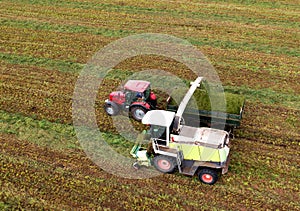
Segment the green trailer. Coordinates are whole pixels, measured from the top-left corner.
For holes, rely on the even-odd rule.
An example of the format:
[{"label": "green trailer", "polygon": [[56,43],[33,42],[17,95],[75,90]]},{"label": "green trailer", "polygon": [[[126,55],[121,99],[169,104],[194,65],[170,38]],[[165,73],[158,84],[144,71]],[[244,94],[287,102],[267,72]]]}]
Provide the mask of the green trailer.
[{"label": "green trailer", "polygon": [[[191,125],[196,126],[194,125],[198,124],[198,126],[203,126],[217,128],[224,123],[225,125],[225,129],[226,131],[230,131],[232,132],[234,128],[236,128],[240,126],[243,114],[244,108],[244,103],[240,106],[240,110],[239,114],[233,114],[216,111],[201,110],[190,108],[186,108],[183,115],[184,120],[186,125]],[[169,102],[167,102],[167,109],[168,111],[177,112],[178,106],[169,104]]]},{"label": "green trailer", "polygon": [[[243,96],[227,92],[220,92],[220,90],[215,88],[213,84],[210,85],[203,77],[199,84],[192,90],[188,91],[184,89],[174,89],[170,96],[168,97],[167,102],[165,108],[166,110],[174,112],[184,120],[185,124],[189,126],[200,127],[209,127],[213,128],[224,129],[229,132],[236,128],[240,126],[243,114],[244,108],[245,100]],[[211,105],[211,99],[220,99],[224,98],[225,96],[226,105],[223,109],[220,103],[220,105]],[[214,109],[221,109],[219,110],[212,110]],[[192,84],[195,82],[191,82],[191,86]]]}]

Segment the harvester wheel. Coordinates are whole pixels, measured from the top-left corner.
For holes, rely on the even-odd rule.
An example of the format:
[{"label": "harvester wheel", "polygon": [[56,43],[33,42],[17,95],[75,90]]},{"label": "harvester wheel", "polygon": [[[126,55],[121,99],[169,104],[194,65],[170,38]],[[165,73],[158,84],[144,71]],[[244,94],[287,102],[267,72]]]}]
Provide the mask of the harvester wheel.
[{"label": "harvester wheel", "polygon": [[153,164],[156,169],[161,172],[166,173],[172,173],[175,169],[177,165],[176,162],[175,158],[163,155],[158,155],[153,158]]},{"label": "harvester wheel", "polygon": [[207,168],[206,168],[199,170],[198,176],[200,181],[206,184],[213,185],[218,179],[218,174],[215,170]]},{"label": "harvester wheel", "polygon": [[133,162],[133,167],[135,170],[139,170],[141,166],[137,163],[139,162],[135,162],[134,164]]}]

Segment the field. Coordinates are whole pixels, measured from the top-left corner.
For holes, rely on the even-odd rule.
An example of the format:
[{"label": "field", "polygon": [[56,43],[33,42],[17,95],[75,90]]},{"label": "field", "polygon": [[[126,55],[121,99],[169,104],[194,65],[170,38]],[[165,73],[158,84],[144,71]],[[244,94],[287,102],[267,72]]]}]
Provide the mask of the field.
[{"label": "field", "polygon": [[[300,34],[300,6],[297,0],[234,1],[194,1],[178,0],[172,1],[158,0],[150,1],[130,0],[126,1],[114,0],[71,0],[67,1],[47,0],[1,0],[0,5],[0,72],[0,120],[0,210],[270,210],[300,210],[300,90],[300,50],[299,46]],[[241,126],[234,131],[235,138],[231,142],[231,160],[229,171],[213,186],[204,185],[195,178],[183,176],[177,173],[139,180],[121,178],[110,174],[101,169],[88,158],[78,141],[72,123],[72,98],[75,84],[80,72],[95,53],[108,44],[118,39],[141,33],[159,33],[171,35],[187,40],[195,46],[212,62],[227,93],[243,95],[246,99],[245,110]],[[133,143],[127,141],[117,134],[111,118],[104,113],[103,104],[109,93],[117,88],[125,77],[145,69],[163,69],[185,80],[193,80],[194,76],[187,67],[173,60],[159,56],[145,55],[125,60],[116,66],[111,74],[104,78],[100,87],[95,105],[98,125],[111,146],[118,152],[128,156]]]}]

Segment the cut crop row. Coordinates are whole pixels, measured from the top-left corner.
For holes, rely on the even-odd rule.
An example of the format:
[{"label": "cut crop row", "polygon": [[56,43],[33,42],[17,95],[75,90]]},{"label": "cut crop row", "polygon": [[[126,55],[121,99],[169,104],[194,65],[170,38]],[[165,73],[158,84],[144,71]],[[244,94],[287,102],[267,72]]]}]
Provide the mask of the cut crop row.
[{"label": "cut crop row", "polygon": [[[2,187],[5,192],[1,194],[1,200],[11,206],[15,206],[14,202],[9,201],[5,194],[9,195],[8,186],[12,187],[14,195],[10,195],[11,199],[15,198],[19,199],[20,204],[23,208],[46,207],[52,205],[52,208],[68,209],[77,208],[84,209],[100,206],[115,209],[133,206],[144,209],[174,208],[173,204],[177,204],[177,208],[196,209],[217,207],[221,209],[250,208],[248,207],[270,209],[277,208],[294,210],[299,208],[298,204],[290,201],[298,201],[299,197],[296,193],[300,186],[297,182],[299,170],[297,166],[298,160],[291,156],[298,150],[292,147],[267,146],[261,143],[253,143],[246,140],[233,141],[233,152],[231,161],[230,172],[222,178],[216,185],[208,187],[191,178],[180,175],[163,175],[155,178],[144,180],[130,180],[113,176],[101,170],[88,159],[81,150],[65,150],[60,152],[33,144],[24,140],[18,140],[13,136],[3,135],[0,140],[1,148],[4,152],[0,158],[2,172],[1,179],[4,185]],[[22,190],[26,191],[27,199],[22,197]],[[36,199],[36,203],[31,202],[28,197]],[[111,202],[118,199],[120,204]],[[283,177],[289,177],[289,180],[282,180]],[[194,203],[196,197],[198,202]],[[286,153],[282,153],[283,148]]]},{"label": "cut crop row", "polygon": [[[103,26],[103,22],[100,22],[94,26],[86,27],[87,23],[70,23],[63,25],[59,23],[52,24],[41,22],[36,22],[29,19],[28,21],[13,21],[9,19],[3,20],[3,25],[41,30],[64,32],[78,33],[101,34],[107,37],[114,37],[114,34],[118,34],[119,30],[120,37],[137,33],[143,33],[145,28],[147,28],[148,32],[157,33],[171,34],[179,37],[186,38],[195,45],[207,45],[215,47],[240,49],[248,51],[251,50],[268,53],[269,52],[275,53],[279,55],[288,55],[295,56],[299,55],[298,50],[294,48],[294,44],[297,40],[297,36],[294,31],[287,33],[282,33],[283,30],[279,29],[277,32],[278,39],[274,39],[274,30],[268,29],[251,28],[248,25],[243,27],[228,23],[224,24],[220,24],[219,22],[206,23],[199,25],[198,20],[180,19],[177,21],[183,21],[183,23],[174,22],[174,19],[170,18],[169,23],[165,17],[161,20],[158,20],[159,24],[155,24],[151,21],[145,21],[145,17],[142,17],[140,21],[135,19],[129,20],[124,24],[120,24],[120,21],[124,21],[124,18],[120,18],[120,20],[116,20],[108,26]],[[128,31],[128,33],[122,33],[122,30]],[[97,28],[101,25],[102,31]],[[129,30],[135,28],[134,32]],[[78,24],[83,25],[85,26],[78,26]],[[285,39],[285,43],[281,41]],[[114,18],[117,19],[116,14]]]},{"label": "cut crop row", "polygon": [[75,85],[76,79],[76,75],[72,74],[64,73],[57,71],[50,71],[43,68],[39,68],[35,66],[19,65],[14,65],[2,63],[0,61],[1,67],[0,69],[2,73],[1,78],[2,83],[13,84],[25,88],[29,88],[38,90],[47,87],[48,91],[55,90],[63,90],[60,92],[70,95],[73,91]]},{"label": "cut crop row", "polygon": [[[1,26],[1,30],[7,31],[5,33],[0,34],[0,39],[3,40],[3,45],[1,45],[0,51],[3,52],[13,54],[23,54],[38,57],[57,59],[83,63],[87,62],[91,55],[104,46],[104,44],[112,40],[107,38],[105,42],[101,36],[101,39],[97,38],[95,35],[67,33],[58,33],[54,31],[39,31],[28,29],[20,29],[12,27]],[[15,34],[19,34],[16,38]]]},{"label": "cut crop row", "polygon": [[[291,89],[298,90],[297,83],[291,83],[290,87],[277,87],[278,81],[282,86],[281,82],[285,81],[289,82],[289,80],[297,81],[299,77],[297,69],[297,60],[292,58],[272,56],[263,54],[256,55],[256,52],[242,52],[233,50],[226,54],[222,51],[215,49],[212,52],[211,49],[207,51],[211,57],[214,63],[218,68],[218,72],[222,80],[231,84],[240,85],[241,77],[245,77],[246,81],[254,84],[252,86],[269,86],[270,84],[261,83],[262,79],[261,78],[268,78],[272,77],[271,80],[276,89],[280,89],[289,90]],[[32,54],[36,56],[50,57],[58,59],[65,58],[63,59],[77,58],[81,60],[78,56],[86,58],[84,60],[86,63],[88,50],[79,49],[72,49],[70,41],[69,42],[73,53],[70,56],[70,51],[66,52],[60,52],[59,55],[53,54],[50,52],[56,52],[58,49],[50,44],[41,48],[39,46],[44,45],[41,43],[52,41],[53,43],[54,36],[58,43],[61,49],[69,49],[69,46],[65,45],[65,39],[60,41],[54,33],[52,38],[46,36],[42,33],[37,37],[42,37],[46,40],[27,41],[23,44],[18,42],[6,45],[11,47],[6,47],[2,49],[3,51],[27,54]],[[123,62],[124,66],[128,69],[138,68],[141,64],[139,60],[139,64],[136,62],[129,62],[126,66],[126,62]],[[183,67],[177,66],[174,68],[174,64],[170,65],[167,65],[171,72],[178,72]],[[65,37],[77,44],[79,38],[71,37],[69,35]],[[152,63],[157,61],[149,57],[149,62],[145,61],[145,64],[150,64],[149,66],[153,67]],[[37,32],[29,30],[24,36],[25,37]],[[235,75],[239,76],[235,82],[231,83],[229,82],[235,79],[230,75]],[[241,59],[246,63],[242,64],[239,62]],[[257,73],[259,73],[260,78],[256,78]],[[41,53],[39,51],[47,52],[47,54]],[[256,61],[255,65],[252,61]],[[21,38],[24,35],[20,34]],[[64,56],[67,54],[67,58]],[[157,62],[161,62],[161,59]],[[285,77],[289,77],[286,80]],[[63,41],[64,43],[59,43]],[[185,73],[184,75],[189,75]]]},{"label": "cut crop row", "polygon": [[[208,54],[216,68],[218,74],[224,85],[244,85],[242,81],[247,81],[247,85],[256,89],[264,88],[268,87],[281,92],[292,92],[299,89],[297,81],[298,81],[300,76],[297,70],[297,61],[276,56],[272,57],[261,54],[257,55],[235,51],[231,51],[229,55],[219,50],[209,48],[205,50]],[[144,56],[132,58],[121,63],[116,67],[126,71],[139,71],[145,69],[162,69],[177,75],[182,78],[186,78],[190,80],[194,79],[185,66],[179,64],[171,60],[155,56]],[[40,66],[52,70],[54,67],[54,70],[58,69],[62,72],[72,72],[76,73],[80,71],[80,67],[83,68],[83,64],[66,62],[48,59],[30,57],[5,54],[2,53],[3,62],[1,62],[2,68],[14,69],[18,69],[23,67],[7,65],[6,63],[17,64],[24,64],[32,66]],[[47,62],[41,65],[41,61],[46,61]],[[53,74],[50,70],[48,74]],[[267,79],[271,81],[263,82]],[[226,56],[226,62],[224,60]],[[243,62],[238,61],[243,60]]]},{"label": "cut crop row", "polygon": [[[243,56],[238,52],[232,51],[225,64],[222,60],[227,55],[223,55],[222,51],[216,51],[216,48],[212,53],[211,48],[208,52],[211,54],[216,70],[224,85],[243,85],[241,81],[247,81],[247,86],[258,88],[272,87],[275,90],[280,90],[285,92],[289,92],[293,90],[298,90],[298,81],[300,76],[296,70],[296,61],[289,61],[291,62],[289,63],[284,63],[287,59],[278,57],[271,58],[269,57],[262,59],[263,55],[256,56],[250,54]],[[130,59],[120,63],[117,67],[126,72],[128,70],[134,71],[134,70],[138,71],[149,68],[150,69],[163,69],[184,78],[191,80],[193,79],[186,67],[174,61],[156,56],[143,56]],[[35,60],[30,57],[27,58],[23,56],[6,56],[4,55],[4,61],[14,64],[24,64],[28,65],[39,66],[38,58]],[[75,69],[78,69],[81,64],[69,64],[69,62],[65,62],[65,64],[60,60],[61,66],[59,70],[63,72],[73,72],[73,66],[79,66]],[[5,62],[1,62],[3,68],[16,69],[23,68],[18,66],[13,66],[5,64]],[[47,59],[49,65],[42,65],[49,69],[53,68],[50,64],[56,63],[57,61]],[[265,79],[269,79],[272,82],[264,83]],[[240,61],[238,64],[239,59],[243,59],[244,65]],[[52,74],[50,70],[48,74]],[[293,62],[295,65],[290,63]]]},{"label": "cut crop row", "polygon": [[[36,2],[31,2],[27,0],[18,1],[18,3],[32,8],[32,3],[37,7],[45,6],[50,7],[55,7],[61,9],[65,9],[79,11],[104,11],[108,13],[118,12],[130,14],[146,14],[150,15],[155,14],[159,16],[167,15],[177,19],[178,17],[185,18],[190,17],[196,19],[204,19],[208,17],[215,20],[219,20],[232,21],[246,23],[257,23],[262,25],[266,24],[271,25],[293,26],[296,22],[297,8],[293,7],[295,5],[284,4],[284,7],[275,9],[273,8],[281,4],[272,4],[272,8],[260,7],[256,4],[255,6],[249,6],[249,4],[243,4],[216,2],[191,3],[187,5],[180,2],[174,2],[172,5],[166,2],[156,1],[151,3],[131,1],[122,4],[117,1],[111,2],[113,1],[101,2],[88,2],[84,1],[68,2],[55,2],[47,0]],[[16,6],[16,4],[11,4],[11,6]],[[291,9],[287,7],[291,5]],[[222,10],[219,9],[221,6]]]}]

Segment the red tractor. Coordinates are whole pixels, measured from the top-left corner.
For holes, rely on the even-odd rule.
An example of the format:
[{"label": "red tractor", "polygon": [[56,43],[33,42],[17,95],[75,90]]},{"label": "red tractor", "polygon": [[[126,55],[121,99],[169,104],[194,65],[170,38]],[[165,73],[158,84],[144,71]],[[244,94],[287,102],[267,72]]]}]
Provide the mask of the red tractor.
[{"label": "red tractor", "polygon": [[138,80],[130,80],[124,85],[124,89],[121,91],[115,91],[109,94],[109,99],[105,100],[105,110],[108,115],[114,116],[118,114],[122,111],[128,112],[136,121],[141,121],[147,111],[156,109],[157,100],[155,94],[151,91],[150,86],[150,82],[146,81]]}]

